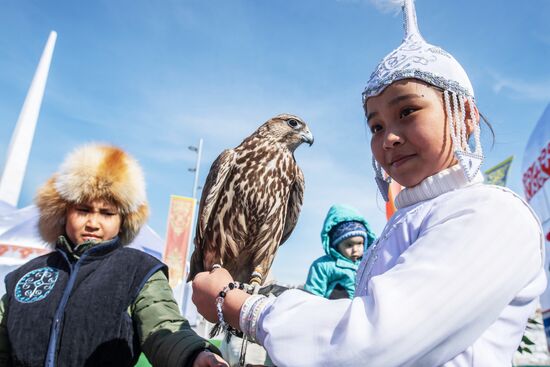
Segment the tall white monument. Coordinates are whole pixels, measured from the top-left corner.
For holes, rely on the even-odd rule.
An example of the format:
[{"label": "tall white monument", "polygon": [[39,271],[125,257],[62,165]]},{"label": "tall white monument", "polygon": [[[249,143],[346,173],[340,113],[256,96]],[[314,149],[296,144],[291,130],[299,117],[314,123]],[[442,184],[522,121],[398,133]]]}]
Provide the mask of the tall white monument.
[{"label": "tall white monument", "polygon": [[[27,261],[48,251],[38,232],[37,227],[39,213],[35,205],[29,205],[23,208],[17,208],[18,202],[36,127],[57,35],[54,30],[50,34],[28,92],[11,139],[2,175],[0,177],[0,295],[5,292],[3,278],[8,272]],[[146,252],[159,258],[163,255],[164,241],[147,224],[142,229],[136,238],[130,246]]]},{"label": "tall white monument", "polygon": [[3,172],[0,178],[0,200],[14,207],[17,207],[26,168],[32,144],[34,133],[40,110],[50,66],[57,35],[56,31],[51,31],[21,111],[13,134],[10,142]]}]

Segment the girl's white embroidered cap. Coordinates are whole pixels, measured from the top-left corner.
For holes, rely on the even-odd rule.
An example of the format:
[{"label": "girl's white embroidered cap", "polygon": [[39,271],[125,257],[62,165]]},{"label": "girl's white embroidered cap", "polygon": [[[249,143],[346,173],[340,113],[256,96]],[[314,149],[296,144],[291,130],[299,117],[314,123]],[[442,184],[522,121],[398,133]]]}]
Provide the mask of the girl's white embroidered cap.
[{"label": "girl's white embroidered cap", "polygon": [[370,97],[378,95],[389,85],[396,81],[411,78],[419,79],[437,87],[473,98],[474,92],[472,85],[465,71],[454,57],[441,48],[427,43],[419,32],[414,4],[413,0],[404,0],[403,8],[404,24],[404,37],[401,45],[382,60],[371,75],[363,94],[363,103]]}]

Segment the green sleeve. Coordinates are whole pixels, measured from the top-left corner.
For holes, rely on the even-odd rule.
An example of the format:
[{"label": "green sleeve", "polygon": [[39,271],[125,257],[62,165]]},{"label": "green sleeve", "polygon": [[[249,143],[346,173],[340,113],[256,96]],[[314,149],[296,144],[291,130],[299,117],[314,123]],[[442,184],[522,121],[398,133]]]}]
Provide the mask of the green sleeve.
[{"label": "green sleeve", "polygon": [[7,328],[7,294],[4,294],[0,302],[0,366],[6,366],[10,365],[10,355],[11,350],[10,345]]},{"label": "green sleeve", "polygon": [[151,276],[138,295],[130,310],[139,335],[142,350],[152,365],[160,367],[173,367],[190,366],[199,352],[208,349],[217,354],[221,355],[218,349],[210,343],[196,334],[191,328],[187,320],[181,315],[166,276],[161,270]]}]

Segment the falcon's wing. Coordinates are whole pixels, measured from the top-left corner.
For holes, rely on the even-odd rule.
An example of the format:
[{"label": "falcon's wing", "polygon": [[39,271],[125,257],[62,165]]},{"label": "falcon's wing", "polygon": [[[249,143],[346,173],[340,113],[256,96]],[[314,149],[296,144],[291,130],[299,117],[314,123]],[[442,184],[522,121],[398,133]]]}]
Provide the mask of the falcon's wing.
[{"label": "falcon's wing", "polygon": [[230,173],[234,166],[236,153],[233,150],[229,149],[223,151],[213,163],[211,167],[202,192],[199,210],[199,216],[197,224],[196,239],[196,244],[202,244],[204,233],[211,219],[214,210],[219,199],[220,195],[224,193],[223,189],[224,185],[228,178]]},{"label": "falcon's wing", "polygon": [[234,166],[235,154],[234,150],[224,150],[213,163],[211,167],[202,192],[199,209],[199,216],[197,222],[196,231],[194,241],[195,248],[190,260],[190,271],[188,277],[188,281],[193,279],[197,273],[205,270],[203,263],[205,252],[211,250],[204,247],[204,236],[206,229],[213,219],[220,196],[224,193],[223,189],[224,185],[228,178],[230,173]]},{"label": "falcon's wing", "polygon": [[303,197],[305,185],[303,173],[300,168],[296,165],[296,176],[289,196],[289,200],[287,206],[287,211],[285,219],[283,234],[279,246],[283,244],[289,237],[296,226],[301,209],[303,201]]}]

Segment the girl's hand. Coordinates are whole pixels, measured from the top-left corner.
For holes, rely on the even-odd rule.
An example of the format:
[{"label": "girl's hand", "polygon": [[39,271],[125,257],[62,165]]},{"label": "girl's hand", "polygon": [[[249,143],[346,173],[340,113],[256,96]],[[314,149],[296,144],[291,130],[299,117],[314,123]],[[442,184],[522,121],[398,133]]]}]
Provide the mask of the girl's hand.
[{"label": "girl's hand", "polygon": [[207,350],[205,350],[198,354],[193,363],[192,367],[229,367],[229,365],[219,356]]},{"label": "girl's hand", "polygon": [[218,318],[216,310],[216,298],[221,290],[234,280],[226,269],[221,268],[208,272],[201,272],[196,275],[192,283],[193,290],[192,297],[192,301],[196,306],[199,313],[209,321],[213,323],[218,322]]}]

